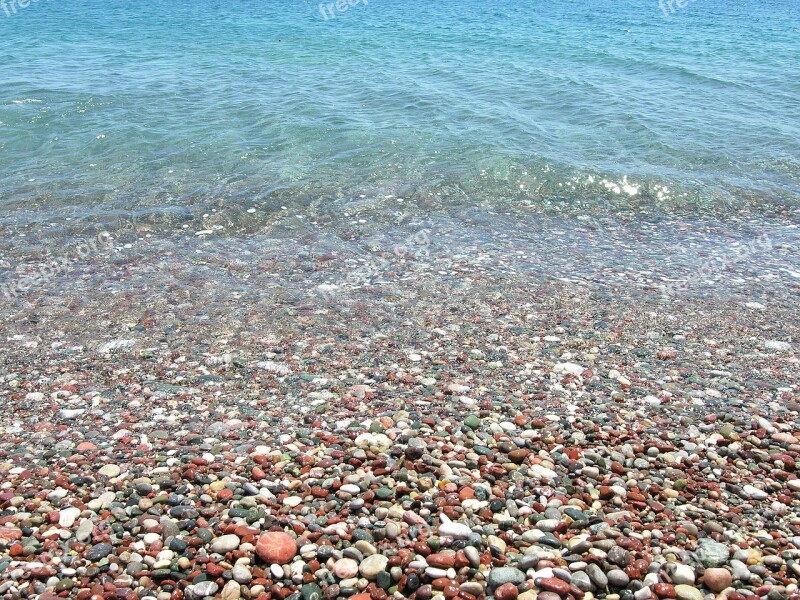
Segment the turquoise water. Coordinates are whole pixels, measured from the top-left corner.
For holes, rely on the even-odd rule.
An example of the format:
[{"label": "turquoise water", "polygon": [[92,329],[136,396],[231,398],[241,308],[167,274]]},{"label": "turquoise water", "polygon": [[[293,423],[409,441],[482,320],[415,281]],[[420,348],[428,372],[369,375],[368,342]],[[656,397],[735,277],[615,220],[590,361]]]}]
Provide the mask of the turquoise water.
[{"label": "turquoise water", "polygon": [[666,16],[656,0],[455,1],[369,0],[325,20],[318,4],[301,0],[153,3],[112,0],[40,0],[8,16],[0,9],[0,223],[7,234],[66,219],[134,218],[171,227],[212,211],[227,214],[220,227],[257,228],[285,209],[314,218],[354,206],[382,215],[384,198],[404,198],[409,210],[502,203],[568,211],[594,203],[619,208],[696,212],[797,206],[800,199],[800,13],[796,0],[696,0]]}]

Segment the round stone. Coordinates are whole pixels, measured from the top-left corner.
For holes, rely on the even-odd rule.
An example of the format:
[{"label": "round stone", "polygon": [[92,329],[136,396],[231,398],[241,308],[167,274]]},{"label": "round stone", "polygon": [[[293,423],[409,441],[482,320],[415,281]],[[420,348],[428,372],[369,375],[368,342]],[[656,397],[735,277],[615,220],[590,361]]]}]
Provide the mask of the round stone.
[{"label": "round stone", "polygon": [[118,476],[121,472],[121,468],[119,466],[112,464],[107,464],[100,468],[98,472],[101,475],[109,478],[113,478]]},{"label": "round stone", "polygon": [[610,585],[618,588],[623,588],[629,584],[630,580],[628,575],[623,571],[619,569],[612,569],[607,573],[608,581]]},{"label": "round stone", "polygon": [[494,597],[498,600],[516,600],[519,594],[517,586],[511,583],[507,583],[498,587],[494,592]]},{"label": "round stone", "polygon": [[379,572],[384,571],[388,563],[388,558],[379,554],[375,554],[365,558],[359,566],[359,573],[365,578],[369,580],[374,580],[377,576]]},{"label": "round stone", "polygon": [[332,570],[335,576],[341,579],[347,579],[356,577],[359,571],[359,567],[357,562],[350,558],[342,558],[336,562]]},{"label": "round stone", "polygon": [[266,562],[270,564],[286,564],[297,554],[297,546],[293,538],[284,532],[267,532],[259,537],[256,546],[256,554]]},{"label": "round stone", "polygon": [[709,568],[705,570],[703,577],[703,584],[714,592],[720,592],[732,585],[732,574],[727,569],[721,568]]}]

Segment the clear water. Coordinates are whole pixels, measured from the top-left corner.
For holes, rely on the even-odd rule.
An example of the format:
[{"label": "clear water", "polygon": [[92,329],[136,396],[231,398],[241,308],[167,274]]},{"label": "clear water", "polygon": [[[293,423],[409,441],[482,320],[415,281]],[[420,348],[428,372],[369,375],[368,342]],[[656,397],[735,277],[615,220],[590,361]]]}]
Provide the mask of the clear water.
[{"label": "clear water", "polygon": [[222,230],[256,229],[286,211],[312,218],[335,218],[345,208],[385,215],[387,198],[403,198],[408,210],[423,212],[438,207],[512,205],[567,211],[600,202],[621,209],[679,211],[795,210],[800,199],[800,13],[796,0],[698,0],[666,16],[656,0],[492,0],[369,0],[325,20],[318,4],[299,0],[253,0],[138,3],[127,0],[40,0],[8,16],[0,9],[0,224],[7,234],[71,219],[135,219],[172,228],[210,214],[224,215],[206,225]]}]

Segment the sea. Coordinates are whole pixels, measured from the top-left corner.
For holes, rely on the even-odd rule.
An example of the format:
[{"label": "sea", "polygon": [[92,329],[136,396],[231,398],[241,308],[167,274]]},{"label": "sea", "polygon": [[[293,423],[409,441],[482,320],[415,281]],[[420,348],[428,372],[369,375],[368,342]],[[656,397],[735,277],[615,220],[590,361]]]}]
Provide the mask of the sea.
[{"label": "sea", "polygon": [[[381,251],[395,257],[416,244],[426,252],[489,248],[536,257],[544,271],[563,258],[554,276],[569,277],[577,256],[614,257],[613,272],[649,259],[653,265],[683,264],[689,272],[716,259],[723,268],[777,248],[775,278],[797,279],[795,243],[800,191],[800,7],[795,0],[346,0],[323,4],[304,0],[260,0],[141,2],[123,0],[5,0],[0,6],[0,262],[5,282],[89,238],[118,241],[118,249],[188,239],[229,248],[284,240],[288,248],[322,255]],[[726,240],[743,250],[732,258]]]}]

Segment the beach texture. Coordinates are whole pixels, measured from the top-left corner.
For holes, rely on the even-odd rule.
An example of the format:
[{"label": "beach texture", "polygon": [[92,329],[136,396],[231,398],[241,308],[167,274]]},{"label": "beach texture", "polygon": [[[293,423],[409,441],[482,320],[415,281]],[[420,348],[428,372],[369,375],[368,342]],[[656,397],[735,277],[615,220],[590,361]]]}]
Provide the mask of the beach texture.
[{"label": "beach texture", "polygon": [[[208,288],[207,281],[176,273],[159,306],[128,289],[124,299],[76,296],[58,311],[43,300],[26,305],[26,321],[6,313],[2,369],[0,591],[8,598],[374,598],[623,599],[796,598],[800,563],[800,479],[795,472],[800,446],[796,307],[776,299],[772,304],[692,297],[650,298],[634,286],[611,292],[560,282],[475,277],[467,288],[443,279],[417,293],[412,304],[364,290],[343,301],[262,296],[261,304]],[[154,257],[118,265],[121,274],[155,282],[162,266]],[[412,294],[413,280],[395,290]]]}]

